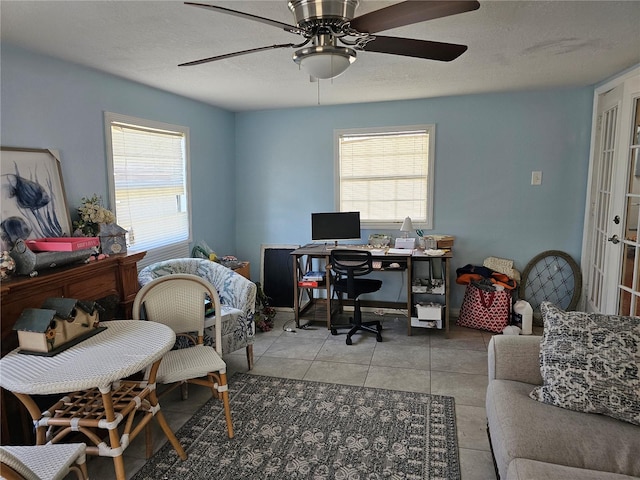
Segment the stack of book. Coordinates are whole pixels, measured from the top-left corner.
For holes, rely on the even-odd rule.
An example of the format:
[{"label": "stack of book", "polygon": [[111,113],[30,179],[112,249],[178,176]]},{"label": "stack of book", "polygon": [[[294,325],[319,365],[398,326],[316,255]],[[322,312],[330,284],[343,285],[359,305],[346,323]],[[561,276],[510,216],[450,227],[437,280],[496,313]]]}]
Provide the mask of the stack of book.
[{"label": "stack of book", "polygon": [[302,278],[298,283],[298,286],[303,287],[316,287],[325,283],[325,273],[320,271],[308,271]]}]

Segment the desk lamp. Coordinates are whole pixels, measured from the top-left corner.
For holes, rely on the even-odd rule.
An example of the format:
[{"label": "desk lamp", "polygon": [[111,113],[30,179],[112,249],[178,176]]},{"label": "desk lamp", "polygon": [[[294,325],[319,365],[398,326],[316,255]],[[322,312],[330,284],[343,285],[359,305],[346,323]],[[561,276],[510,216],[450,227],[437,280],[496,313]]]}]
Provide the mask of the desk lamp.
[{"label": "desk lamp", "polygon": [[408,215],[404,220],[400,230],[403,234],[403,238],[397,238],[395,244],[395,248],[414,248],[415,242],[415,238],[408,238],[408,233],[414,230],[411,219]]},{"label": "desk lamp", "polygon": [[408,236],[408,232],[413,231],[413,227],[411,218],[408,215],[404,220],[402,225],[400,231],[403,232],[403,238],[407,238]]}]

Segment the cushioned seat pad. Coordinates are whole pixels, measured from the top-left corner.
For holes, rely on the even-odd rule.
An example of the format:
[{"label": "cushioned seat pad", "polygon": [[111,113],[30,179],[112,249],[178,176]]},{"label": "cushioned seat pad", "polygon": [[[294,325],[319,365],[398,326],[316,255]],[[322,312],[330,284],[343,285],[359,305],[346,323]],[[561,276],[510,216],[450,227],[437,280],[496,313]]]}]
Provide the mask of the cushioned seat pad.
[{"label": "cushioned seat pad", "polygon": [[[237,322],[239,317],[243,314],[242,310],[225,305],[221,305],[221,309],[222,333],[224,337],[224,335],[232,334],[236,327]],[[206,317],[204,323],[204,328],[214,327],[215,321],[215,315],[211,315],[210,317]]]},{"label": "cushioned seat pad", "polygon": [[640,427],[602,415],[577,412],[538,402],[528,396],[535,385],[505,380],[492,380],[487,389],[487,415],[491,438],[500,476],[507,479],[507,467],[514,458],[522,458],[576,467],[635,476],[640,476]]},{"label": "cushioned seat pad", "polygon": [[157,382],[163,384],[167,384],[176,382],[191,378],[198,378],[207,375],[209,372],[226,371],[226,365],[213,348],[208,346],[201,345],[189,348],[174,350],[167,353],[162,359],[157,375]]}]

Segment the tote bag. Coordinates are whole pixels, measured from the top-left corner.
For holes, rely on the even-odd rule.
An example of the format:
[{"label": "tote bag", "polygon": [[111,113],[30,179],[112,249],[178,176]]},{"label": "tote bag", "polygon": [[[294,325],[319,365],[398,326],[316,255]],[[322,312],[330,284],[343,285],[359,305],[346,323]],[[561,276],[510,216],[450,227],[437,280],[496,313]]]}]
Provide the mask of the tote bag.
[{"label": "tote bag", "polygon": [[509,291],[503,290],[502,291],[479,288],[475,282],[471,282],[466,289],[457,323],[457,325],[472,328],[490,331],[490,332],[501,333],[509,323],[511,306],[511,295]]}]

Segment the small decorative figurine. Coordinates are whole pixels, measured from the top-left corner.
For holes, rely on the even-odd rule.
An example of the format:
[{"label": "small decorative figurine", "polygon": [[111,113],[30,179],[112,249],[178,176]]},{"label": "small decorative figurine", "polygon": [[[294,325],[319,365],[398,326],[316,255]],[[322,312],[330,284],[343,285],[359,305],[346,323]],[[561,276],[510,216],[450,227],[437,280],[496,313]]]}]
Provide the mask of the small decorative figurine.
[{"label": "small decorative figurine", "polygon": [[10,277],[15,271],[16,265],[14,259],[10,255],[8,251],[3,251],[0,260],[0,279],[4,280]]},{"label": "small decorative figurine", "polygon": [[127,253],[126,236],[127,230],[114,223],[107,224],[103,223],[100,226],[99,236],[101,244],[101,249],[102,253],[110,255],[112,254]]},{"label": "small decorative figurine", "polygon": [[28,308],[24,310],[16,322],[13,329],[17,331],[21,352],[48,355],[53,355],[100,331],[104,327],[99,327],[99,311],[103,309],[95,302],[88,302],[65,298],[47,298],[41,308]]}]

